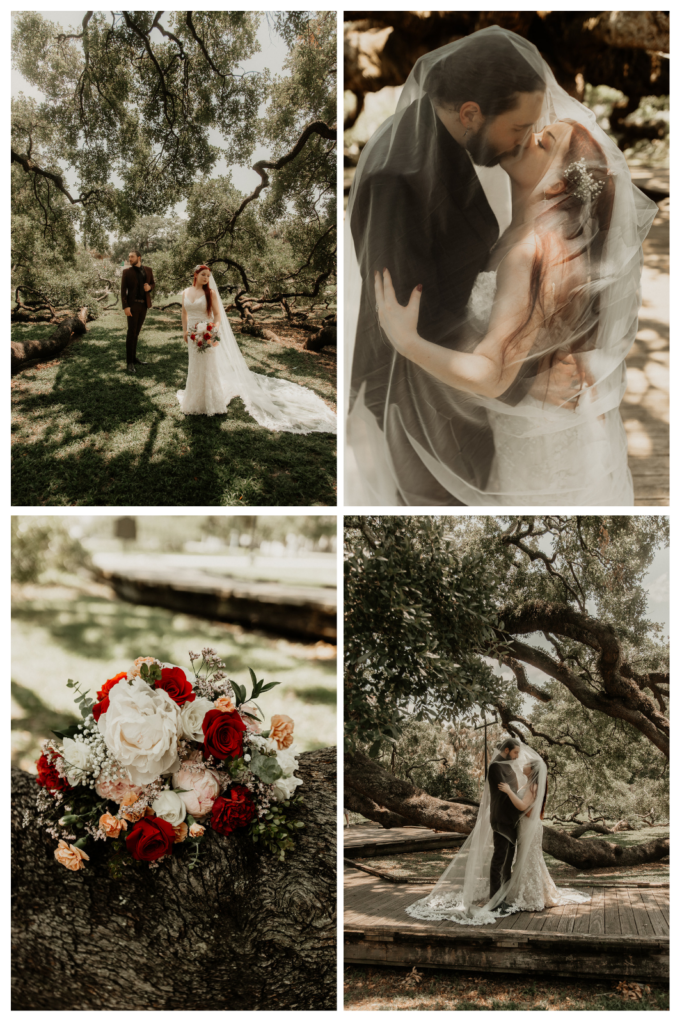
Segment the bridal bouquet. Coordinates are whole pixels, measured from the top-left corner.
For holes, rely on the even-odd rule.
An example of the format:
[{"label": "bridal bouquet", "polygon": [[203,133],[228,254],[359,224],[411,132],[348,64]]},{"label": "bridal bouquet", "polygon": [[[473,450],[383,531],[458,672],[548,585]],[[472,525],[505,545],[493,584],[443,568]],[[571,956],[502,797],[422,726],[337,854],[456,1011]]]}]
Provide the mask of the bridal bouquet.
[{"label": "bridal bouquet", "polygon": [[193,868],[207,827],[225,836],[243,830],[281,859],[294,844],[296,830],[304,827],[291,810],[301,780],[293,776],[298,764],[293,743],[293,721],[286,715],[274,714],[267,729],[256,699],[279,683],[259,680],[250,668],[251,691],[226,677],[223,663],[212,648],[205,648],[200,655],[189,653],[191,676],[178,666],[163,664],[153,657],[138,657],[130,668],[106,681],[92,702],[71,679],[66,685],[73,690],[83,719],[44,744],[37,768],[39,822],[58,843],[53,855],[62,866],[74,871],[83,869],[94,844],[101,841],[111,848],[110,873],[117,878],[127,862],[144,861],[155,867],[161,859],[189,850]]},{"label": "bridal bouquet", "polygon": [[216,324],[212,322],[201,322],[196,324],[193,330],[190,334],[190,338],[194,343],[199,352],[204,353],[209,348],[218,346],[219,340],[217,333]]}]

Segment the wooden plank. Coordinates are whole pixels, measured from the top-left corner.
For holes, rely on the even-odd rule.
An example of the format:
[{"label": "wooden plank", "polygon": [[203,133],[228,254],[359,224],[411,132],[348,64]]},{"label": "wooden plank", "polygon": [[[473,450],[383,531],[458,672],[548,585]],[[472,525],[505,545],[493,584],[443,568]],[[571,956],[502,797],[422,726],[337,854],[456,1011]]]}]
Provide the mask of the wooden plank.
[{"label": "wooden plank", "polygon": [[619,889],[614,891],[620,922],[621,934],[626,935],[633,935],[638,934],[634,916],[628,895],[627,889]]},{"label": "wooden plank", "polygon": [[605,890],[604,897],[604,919],[605,935],[617,935],[621,934],[621,928],[616,899],[616,894],[617,890]]},{"label": "wooden plank", "polygon": [[524,911],[514,916],[514,923],[512,927],[516,930],[527,930],[530,922],[533,917],[533,912],[528,911]]},{"label": "wooden plank", "polygon": [[634,919],[636,929],[638,934],[652,937],[655,933],[651,922],[648,915],[646,906],[641,898],[640,890],[631,889],[624,892],[629,900]]},{"label": "wooden plank", "polygon": [[576,906],[575,904],[565,904],[563,907],[563,912],[556,926],[556,931],[561,934],[568,934],[572,933],[574,925]]},{"label": "wooden plank", "polygon": [[543,929],[545,922],[544,911],[542,912],[533,912],[531,915],[531,919],[528,925],[528,931],[540,931]]},{"label": "wooden plank", "polygon": [[605,934],[605,891],[602,887],[594,890],[590,906],[590,918],[588,930],[590,935],[601,935]]},{"label": "wooden plank", "polygon": [[669,932],[669,896],[659,890],[657,891],[644,890],[641,895],[647,900],[647,908],[651,919],[652,908],[658,914]]},{"label": "wooden plank", "polygon": [[589,934],[591,912],[592,900],[575,905],[573,929],[574,934]]}]

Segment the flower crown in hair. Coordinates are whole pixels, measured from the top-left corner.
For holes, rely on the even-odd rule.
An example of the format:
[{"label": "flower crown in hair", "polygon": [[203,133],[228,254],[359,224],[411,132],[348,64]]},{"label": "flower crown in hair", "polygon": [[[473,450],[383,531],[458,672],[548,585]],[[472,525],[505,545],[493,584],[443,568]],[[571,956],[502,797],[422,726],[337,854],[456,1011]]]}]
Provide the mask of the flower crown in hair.
[{"label": "flower crown in hair", "polygon": [[206,265],[198,265],[194,268],[193,273],[195,274],[199,272],[200,270],[205,269],[211,269]]},{"label": "flower crown in hair", "polygon": [[604,188],[604,182],[595,180],[588,171],[586,161],[584,157],[579,161],[571,163],[565,170],[565,177],[573,189],[573,193],[582,203],[587,204],[596,199]]}]

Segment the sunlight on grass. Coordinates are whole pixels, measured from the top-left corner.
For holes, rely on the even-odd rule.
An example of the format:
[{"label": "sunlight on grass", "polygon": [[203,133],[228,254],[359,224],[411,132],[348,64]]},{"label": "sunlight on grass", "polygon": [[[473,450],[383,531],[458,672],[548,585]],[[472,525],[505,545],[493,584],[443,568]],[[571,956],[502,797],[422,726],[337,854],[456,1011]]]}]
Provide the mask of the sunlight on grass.
[{"label": "sunlight on grass", "polygon": [[[139,356],[148,361],[134,378],[125,374],[125,325],[120,311],[105,314],[59,358],[24,371],[12,380],[13,435],[13,505],[126,505],[336,505],[336,438],[328,434],[299,435],[271,432],[259,427],[236,398],[223,417],[182,416],[175,393],[186,380],[187,354],[181,335],[178,309],[164,314],[153,309],[148,315],[141,336]],[[298,348],[237,334],[238,343],[250,368],[271,376],[283,376],[310,388],[333,406],[336,363],[328,351],[318,355]],[[13,326],[12,337],[29,337]],[[31,336],[39,336],[31,324]]]},{"label": "sunlight on grass", "polygon": [[293,643],[280,639],[267,638],[230,626],[164,610],[114,601],[66,587],[53,588],[43,597],[14,601],[12,633],[12,677],[17,686],[14,696],[16,728],[22,735],[17,745],[21,767],[28,768],[51,725],[49,715],[37,714],[36,708],[46,707],[51,715],[68,716],[75,714],[72,692],[65,687],[69,677],[94,693],[109,677],[125,669],[140,655],[149,655],[190,668],[188,653],[213,645],[225,662],[228,674],[237,681],[250,687],[248,666],[267,681],[278,680],[283,684],[263,695],[259,702],[267,721],[273,713],[285,713],[295,720],[296,743],[302,751],[336,744],[336,662],[324,645]]}]

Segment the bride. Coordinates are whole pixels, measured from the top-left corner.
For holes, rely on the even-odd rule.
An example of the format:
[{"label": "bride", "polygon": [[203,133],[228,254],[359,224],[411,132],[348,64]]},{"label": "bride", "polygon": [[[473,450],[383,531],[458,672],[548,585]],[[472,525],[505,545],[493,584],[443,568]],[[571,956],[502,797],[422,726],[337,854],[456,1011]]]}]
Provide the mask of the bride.
[{"label": "bride", "polygon": [[[347,504],[458,505],[633,505],[634,499],[627,459],[627,439],[618,409],[625,389],[625,359],[637,331],[643,240],[657,208],[633,187],[625,159],[588,109],[564,93],[533,45],[509,32],[493,27],[421,57],[405,85],[396,114],[365,147],[349,205],[350,251],[346,320],[352,329],[359,295],[348,434]],[[400,198],[396,180],[410,199],[414,221],[402,225],[390,246],[365,237],[360,217],[385,233],[387,218],[379,219],[376,183]],[[504,150],[492,143],[504,117],[543,125]],[[510,88],[506,64],[525,63],[526,78],[516,69],[520,99],[509,114],[494,115]],[[381,337],[372,336],[371,308]],[[479,100],[461,103],[467,89]],[[448,100],[442,89],[454,80]],[[504,228],[496,242],[493,224]],[[381,380],[375,368],[384,359]],[[392,215],[402,216],[397,200]],[[479,87],[476,77],[491,79]]]},{"label": "bride", "polygon": [[[184,340],[189,350],[188,374],[185,389],[176,393],[183,413],[213,415],[224,414],[232,398],[241,397],[248,412],[260,425],[270,430],[297,433],[322,432],[336,433],[336,416],[321,399],[309,389],[292,382],[251,372],[247,366],[225,314],[215,281],[208,265],[200,265],[194,268],[193,285],[182,293],[182,323]],[[210,331],[204,329],[207,324],[211,325]]]},{"label": "bride", "polygon": [[[537,752],[520,741],[508,740],[499,744],[498,753],[491,763],[491,769],[479,810],[475,827],[430,894],[407,908],[406,914],[421,920],[450,920],[458,924],[483,925],[494,923],[499,917],[520,911],[541,911],[546,908],[589,901],[589,896],[576,890],[556,887],[545,864],[542,850],[543,818],[547,787],[547,768]],[[511,875],[498,886],[500,875],[495,873],[494,861],[498,848],[495,838],[500,810],[490,809],[499,793],[514,806],[507,813],[507,821],[517,819]],[[493,768],[505,761],[508,781],[495,782],[500,776]],[[495,785],[496,792],[491,794],[490,786]]]}]

